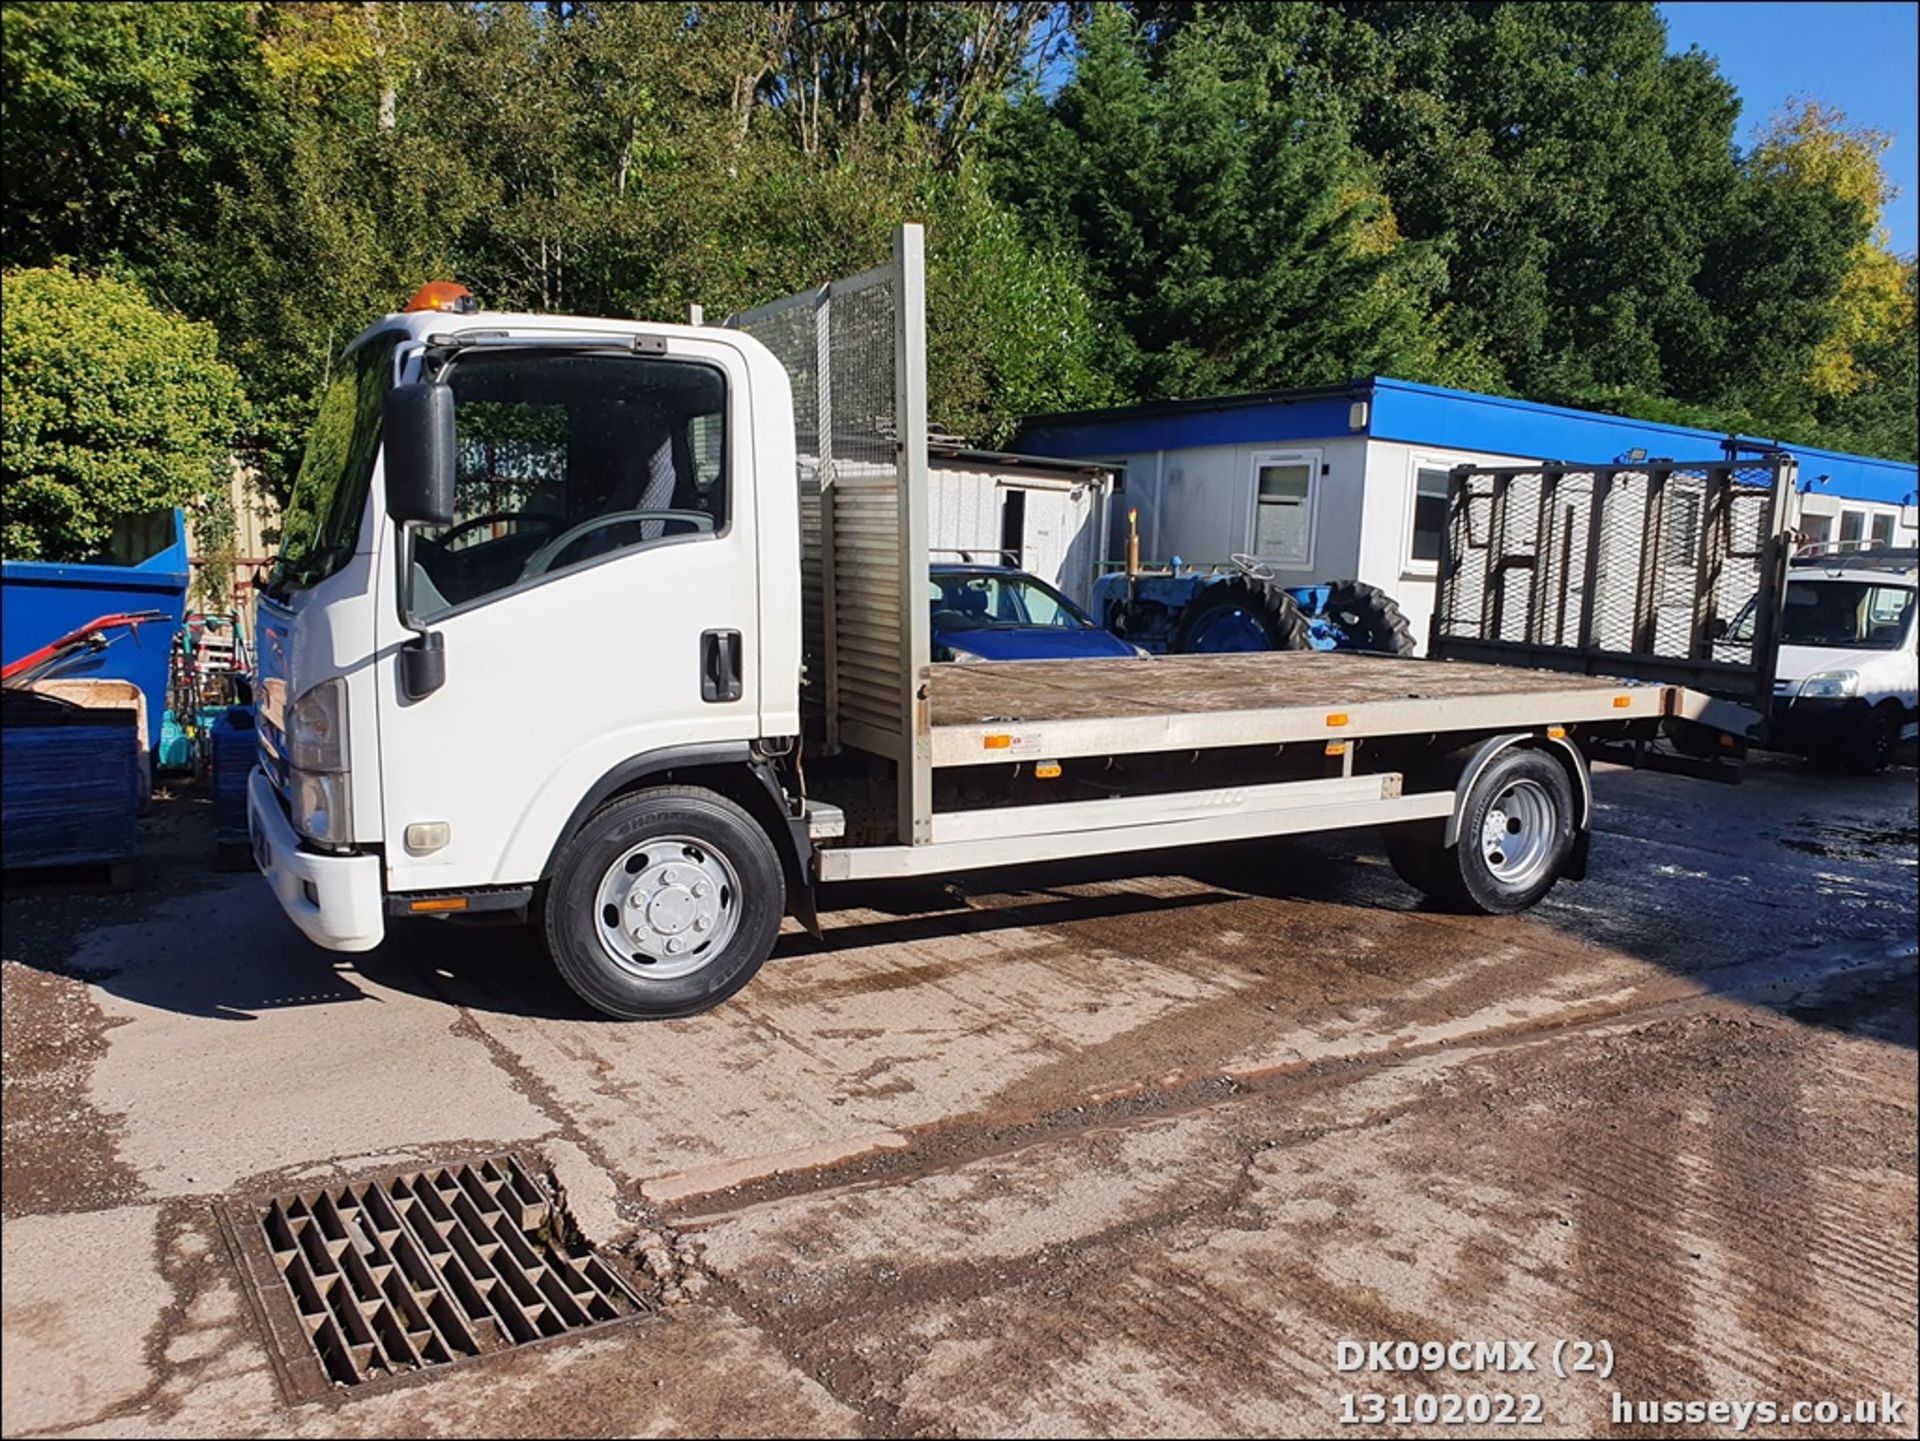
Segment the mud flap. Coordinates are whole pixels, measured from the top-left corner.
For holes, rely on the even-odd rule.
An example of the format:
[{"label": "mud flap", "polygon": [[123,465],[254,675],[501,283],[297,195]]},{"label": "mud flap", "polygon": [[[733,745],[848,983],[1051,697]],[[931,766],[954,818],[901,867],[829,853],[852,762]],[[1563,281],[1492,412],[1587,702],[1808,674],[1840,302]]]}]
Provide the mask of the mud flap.
[{"label": "mud flap", "polygon": [[824,942],[824,933],[818,917],[815,891],[810,874],[796,883],[790,879],[789,900],[789,912],[816,942]]},{"label": "mud flap", "polygon": [[1591,842],[1591,830],[1583,825],[1576,830],[1572,848],[1561,872],[1561,879],[1579,881],[1587,879]]}]

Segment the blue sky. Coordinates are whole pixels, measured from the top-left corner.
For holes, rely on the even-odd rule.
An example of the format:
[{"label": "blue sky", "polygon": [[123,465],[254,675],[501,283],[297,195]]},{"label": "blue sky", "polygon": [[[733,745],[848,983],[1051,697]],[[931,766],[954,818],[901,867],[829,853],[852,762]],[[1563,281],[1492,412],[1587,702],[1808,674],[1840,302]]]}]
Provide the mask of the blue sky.
[{"label": "blue sky", "polygon": [[1850,120],[1893,134],[1894,142],[1882,160],[1901,193],[1885,214],[1894,250],[1909,255],[1916,250],[1917,130],[1916,53],[1920,46],[1915,24],[1920,5],[1909,3],[1701,3],[1691,0],[1657,6],[1669,26],[1670,48],[1678,53],[1695,44],[1718,60],[1722,72],[1737,88],[1743,100],[1739,139],[1743,147],[1789,97],[1804,95],[1844,111]]}]

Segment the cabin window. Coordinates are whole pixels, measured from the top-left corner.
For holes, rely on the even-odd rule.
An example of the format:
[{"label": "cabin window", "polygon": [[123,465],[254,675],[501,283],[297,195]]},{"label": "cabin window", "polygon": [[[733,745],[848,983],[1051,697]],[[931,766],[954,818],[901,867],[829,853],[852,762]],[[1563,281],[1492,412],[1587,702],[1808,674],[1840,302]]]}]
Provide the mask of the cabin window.
[{"label": "cabin window", "polygon": [[1449,482],[1449,472],[1442,468],[1422,466],[1416,471],[1412,537],[1409,555],[1409,561],[1436,564],[1440,559],[1446,525]]},{"label": "cabin window", "polygon": [[1258,453],[1254,458],[1255,506],[1252,552],[1258,557],[1294,567],[1311,566],[1315,471],[1318,467],[1317,455],[1306,453]]}]

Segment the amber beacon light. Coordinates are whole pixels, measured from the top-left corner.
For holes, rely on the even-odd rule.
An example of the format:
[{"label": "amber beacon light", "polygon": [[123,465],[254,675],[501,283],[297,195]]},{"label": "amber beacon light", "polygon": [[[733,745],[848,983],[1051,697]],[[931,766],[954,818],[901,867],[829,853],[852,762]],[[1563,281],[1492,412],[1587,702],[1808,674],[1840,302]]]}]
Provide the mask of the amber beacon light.
[{"label": "amber beacon light", "polygon": [[403,308],[403,313],[433,311],[460,314],[474,313],[478,309],[477,302],[464,286],[452,281],[430,281],[420,287],[410,298]]}]

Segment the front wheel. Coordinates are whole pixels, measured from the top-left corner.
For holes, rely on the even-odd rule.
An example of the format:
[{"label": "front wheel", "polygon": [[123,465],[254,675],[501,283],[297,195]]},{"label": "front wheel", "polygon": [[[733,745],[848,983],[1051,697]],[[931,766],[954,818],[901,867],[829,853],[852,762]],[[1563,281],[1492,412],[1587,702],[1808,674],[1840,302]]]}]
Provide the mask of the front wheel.
[{"label": "front wheel", "polygon": [[604,1014],[624,1020],[687,1017],[718,1005],[748,983],[770,953],[785,909],[784,879],[778,855],[764,830],[741,807],[716,793],[692,787],[660,787],[621,797],[596,812],[563,847],[544,900],[543,926],[547,948],[562,977],[582,1000]]}]

